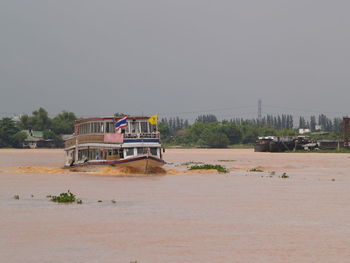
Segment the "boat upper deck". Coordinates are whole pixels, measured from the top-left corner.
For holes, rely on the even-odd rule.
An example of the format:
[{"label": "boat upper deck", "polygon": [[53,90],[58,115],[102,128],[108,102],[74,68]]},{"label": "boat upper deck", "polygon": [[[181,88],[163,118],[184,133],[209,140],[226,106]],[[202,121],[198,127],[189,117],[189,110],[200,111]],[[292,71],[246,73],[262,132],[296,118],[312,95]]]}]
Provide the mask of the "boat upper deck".
[{"label": "boat upper deck", "polygon": [[148,122],[149,117],[128,116],[127,121],[127,126],[121,129],[118,133],[116,132],[115,123],[123,117],[103,117],[80,119],[75,122],[74,134],[69,138],[65,142],[65,148],[70,147],[76,144],[76,138],[78,138],[79,144],[84,143],[108,143],[111,138],[116,138],[120,134],[122,138],[122,142],[136,142],[140,140],[145,141],[149,140],[151,142],[159,142],[160,136],[156,125],[154,125]]}]

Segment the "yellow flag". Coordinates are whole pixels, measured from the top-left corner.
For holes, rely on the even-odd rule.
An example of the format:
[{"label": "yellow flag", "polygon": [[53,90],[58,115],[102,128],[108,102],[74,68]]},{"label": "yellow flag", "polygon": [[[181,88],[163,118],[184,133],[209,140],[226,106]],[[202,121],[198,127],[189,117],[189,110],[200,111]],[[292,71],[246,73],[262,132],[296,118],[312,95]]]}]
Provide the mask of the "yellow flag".
[{"label": "yellow flag", "polygon": [[158,115],[155,115],[151,116],[148,120],[148,122],[152,124],[152,125],[156,125],[158,122]]}]

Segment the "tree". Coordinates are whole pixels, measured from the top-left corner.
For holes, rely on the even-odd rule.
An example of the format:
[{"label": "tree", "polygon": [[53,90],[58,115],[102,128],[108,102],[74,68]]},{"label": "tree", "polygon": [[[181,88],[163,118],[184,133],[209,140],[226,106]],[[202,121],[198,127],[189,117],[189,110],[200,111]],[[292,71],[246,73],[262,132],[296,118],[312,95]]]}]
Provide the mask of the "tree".
[{"label": "tree", "polygon": [[33,116],[29,118],[29,125],[31,129],[39,131],[42,131],[46,129],[49,129],[51,125],[51,121],[49,117],[48,118],[48,113],[45,109],[41,108],[38,109],[40,110],[33,111],[32,115]]},{"label": "tree", "polygon": [[227,148],[228,145],[230,141],[224,133],[211,133],[207,138],[206,143],[209,147],[214,148]]},{"label": "tree", "polygon": [[125,113],[120,113],[118,112],[114,114],[114,117],[122,117],[126,115]]},{"label": "tree", "polygon": [[311,131],[315,131],[316,123],[316,117],[315,116],[311,116],[310,119],[310,127]]},{"label": "tree", "polygon": [[168,125],[166,125],[166,123],[162,121],[158,125],[158,129],[161,135],[162,141],[163,139],[166,140],[170,135],[170,130]]},{"label": "tree", "polygon": [[14,121],[10,118],[4,118],[0,120],[0,147],[15,147],[13,146],[17,143],[14,140],[13,136],[19,132],[20,131],[18,127],[16,125]]},{"label": "tree", "polygon": [[299,129],[305,129],[306,127],[306,122],[304,118],[305,117],[300,116],[299,119]]},{"label": "tree", "polygon": [[207,114],[209,115],[199,115],[196,120],[195,122],[210,123],[214,122],[218,122],[217,118],[216,116],[212,114]]},{"label": "tree", "polygon": [[61,135],[58,135],[53,132],[54,131],[49,130],[45,130],[43,133],[43,136],[45,140],[50,139],[52,140],[55,147],[63,147],[64,145],[63,139],[62,139]]},{"label": "tree", "polygon": [[242,134],[240,130],[234,123],[228,122],[219,126],[219,131],[225,134],[229,140],[229,143],[232,144],[237,144],[241,141],[242,137]]},{"label": "tree", "polygon": [[213,148],[226,148],[230,142],[226,135],[226,134],[221,131],[218,123],[208,123],[210,124],[205,124],[204,123],[205,127],[200,137],[202,144],[202,146],[205,146]]},{"label": "tree", "polygon": [[72,112],[63,111],[63,112],[59,114],[52,119],[52,130],[57,134],[72,134],[74,131],[74,121],[77,119],[74,113]]},{"label": "tree", "polygon": [[27,138],[27,133],[24,132],[24,131],[20,131],[18,132],[13,135],[12,136],[12,146],[18,148],[22,148],[23,146],[23,144]]}]

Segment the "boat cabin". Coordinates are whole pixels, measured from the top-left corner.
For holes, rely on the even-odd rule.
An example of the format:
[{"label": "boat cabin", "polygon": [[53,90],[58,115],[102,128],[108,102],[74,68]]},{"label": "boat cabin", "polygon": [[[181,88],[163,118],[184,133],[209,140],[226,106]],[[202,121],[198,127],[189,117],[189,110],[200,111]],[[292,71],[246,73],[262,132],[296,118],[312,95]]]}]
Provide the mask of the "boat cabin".
[{"label": "boat cabin", "polygon": [[162,157],[160,139],[160,135],[157,129],[157,125],[153,125],[148,121],[149,117],[128,117],[126,127],[116,131],[115,124],[121,117],[105,117],[103,118],[91,118],[76,120],[75,127],[73,136],[65,141],[65,148],[67,155],[67,164],[76,164],[88,162],[101,163],[118,160],[128,159],[146,155],[161,159]]}]

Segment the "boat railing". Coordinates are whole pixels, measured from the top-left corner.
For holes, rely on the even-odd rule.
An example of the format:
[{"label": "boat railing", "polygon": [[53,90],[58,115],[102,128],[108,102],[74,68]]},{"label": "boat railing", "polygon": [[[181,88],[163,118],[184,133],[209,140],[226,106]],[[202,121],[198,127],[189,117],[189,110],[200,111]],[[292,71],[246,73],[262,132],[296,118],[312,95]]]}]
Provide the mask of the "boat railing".
[{"label": "boat railing", "polygon": [[128,134],[124,134],[124,138],[127,139],[141,139],[146,138],[155,139],[159,139],[160,137],[159,133],[158,132],[156,133],[140,133],[138,134],[134,133]]},{"label": "boat railing", "polygon": [[85,135],[80,135],[72,137],[65,141],[65,148],[67,148],[75,145],[76,144],[76,140],[78,137],[78,140],[79,144],[86,143],[103,143],[104,141],[104,134],[83,134]]},{"label": "boat railing", "polygon": [[[78,138],[78,140],[79,144],[86,143],[103,143],[104,141],[104,134],[99,134],[95,133],[93,134],[85,134],[72,137],[68,138],[70,139],[65,140],[65,148],[67,148],[75,145],[76,143],[76,138]],[[159,139],[160,137],[159,131],[154,133],[142,133],[138,134],[132,133],[134,134],[124,134],[124,139]]]}]

